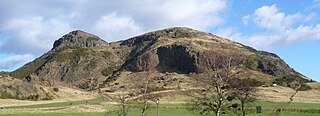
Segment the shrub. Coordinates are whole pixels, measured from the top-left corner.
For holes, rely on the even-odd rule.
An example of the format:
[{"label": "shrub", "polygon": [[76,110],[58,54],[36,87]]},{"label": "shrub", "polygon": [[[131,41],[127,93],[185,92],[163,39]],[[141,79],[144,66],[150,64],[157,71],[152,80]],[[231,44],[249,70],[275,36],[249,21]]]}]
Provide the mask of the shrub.
[{"label": "shrub", "polygon": [[98,88],[104,88],[105,86],[105,84],[100,84],[99,83]]},{"label": "shrub", "polygon": [[299,87],[298,91],[302,91],[311,90],[313,88],[311,87],[310,86],[306,84],[302,84],[300,88]]},{"label": "shrub", "polygon": [[112,74],[112,73],[120,68],[119,66],[109,66],[111,67],[104,68],[101,72],[101,74],[107,77]]},{"label": "shrub", "polygon": [[39,99],[40,95],[38,94],[34,95],[31,95],[26,98],[26,99],[30,100],[34,100],[35,101]]},{"label": "shrub", "polygon": [[115,92],[117,90],[113,89],[108,90],[110,89],[104,91],[107,92]]},{"label": "shrub", "polygon": [[55,87],[53,89],[54,92],[59,92],[59,88]]},{"label": "shrub", "polygon": [[0,71],[0,77],[4,77],[10,74],[9,73],[9,72]]},{"label": "shrub", "polygon": [[101,39],[97,37],[88,37],[86,40],[87,42],[92,41],[97,41]]},{"label": "shrub", "polygon": [[3,99],[11,99],[9,98],[13,99],[16,98],[14,96],[7,92],[0,92],[0,98]]},{"label": "shrub", "polygon": [[82,83],[77,86],[81,89],[82,89],[86,90],[90,88],[89,83],[87,82],[83,83]]},{"label": "shrub", "polygon": [[278,78],[274,80],[273,84],[275,84],[283,86],[287,86],[288,81],[284,78]]},{"label": "shrub", "polygon": [[[285,77],[275,79],[274,83],[278,85],[285,86],[291,87],[289,86],[292,85],[292,83],[303,83],[310,82],[310,80],[304,78],[297,74],[290,74],[292,75],[284,76]],[[296,86],[292,86],[293,88]]]}]

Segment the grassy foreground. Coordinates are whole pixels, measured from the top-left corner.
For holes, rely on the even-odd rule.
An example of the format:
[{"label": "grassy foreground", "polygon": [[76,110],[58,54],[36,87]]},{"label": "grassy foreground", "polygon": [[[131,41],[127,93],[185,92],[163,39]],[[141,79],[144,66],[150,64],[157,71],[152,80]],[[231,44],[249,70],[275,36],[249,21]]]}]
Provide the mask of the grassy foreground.
[{"label": "grassy foreground", "polygon": [[[104,101],[100,98],[84,101],[78,101],[72,102],[72,105],[70,105],[71,102],[52,103],[36,105],[7,107],[5,110],[0,110],[0,116],[116,116],[116,110],[115,112],[116,107],[112,104],[108,105],[108,104],[101,105],[102,102],[108,103],[108,101]],[[248,116],[307,116],[320,116],[320,104],[306,103],[293,103],[289,104],[277,102],[257,102],[252,104],[248,107],[249,111]],[[159,116],[191,116],[198,115],[191,111],[187,110],[188,105],[180,104],[161,104],[159,107]],[[134,106],[129,109],[128,116],[140,116],[140,110],[138,106]],[[150,116],[157,116],[156,106],[153,104],[148,110],[147,115]],[[255,114],[255,106],[259,106],[257,105],[262,106],[263,113],[259,114]],[[278,113],[273,112],[274,110],[281,108],[284,110]],[[224,116],[235,115],[235,114],[229,112]]]}]

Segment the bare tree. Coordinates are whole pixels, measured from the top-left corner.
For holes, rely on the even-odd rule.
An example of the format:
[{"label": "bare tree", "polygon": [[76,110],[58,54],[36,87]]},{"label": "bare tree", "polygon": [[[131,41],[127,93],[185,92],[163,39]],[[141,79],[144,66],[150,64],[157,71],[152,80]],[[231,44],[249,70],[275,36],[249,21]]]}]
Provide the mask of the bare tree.
[{"label": "bare tree", "polygon": [[128,106],[127,101],[128,103],[128,95],[124,94],[124,90],[125,88],[126,87],[122,86],[120,87],[121,91],[121,94],[117,97],[119,97],[119,110],[117,114],[119,116],[126,116],[128,112],[129,107]]},{"label": "bare tree", "polygon": [[230,82],[230,89],[231,87],[233,91],[231,92],[234,94],[232,94],[236,99],[240,101],[241,106],[241,110],[242,116],[245,116],[246,114],[245,104],[250,102],[254,102],[254,101],[256,97],[256,93],[257,89],[255,88],[259,85],[256,84],[260,83],[255,80],[250,78],[235,78],[231,81]]},{"label": "bare tree", "polygon": [[143,116],[147,115],[146,114],[147,109],[148,111],[149,105],[148,101],[153,101],[159,97],[157,96],[159,95],[151,93],[157,91],[157,87],[154,80],[155,78],[153,75],[154,70],[150,70],[145,73],[140,73],[140,75],[136,77],[132,77],[130,80],[131,86],[131,95],[132,93],[135,97],[131,98],[137,101],[140,104],[141,108],[141,115]]},{"label": "bare tree", "polygon": [[150,98],[150,96],[148,95],[150,92],[149,88],[150,80],[149,73],[148,76],[144,78],[143,82],[144,82],[142,86],[143,86],[142,88],[138,88],[139,91],[140,89],[139,93],[140,91],[142,95],[142,109],[141,107],[142,111],[142,116],[143,116],[147,115],[145,114],[147,109],[148,109],[148,101]]},{"label": "bare tree", "polygon": [[192,93],[191,96],[193,98],[192,103],[193,105],[192,110],[200,111],[200,115],[212,115],[212,113],[217,116],[220,116],[222,108],[225,105],[226,99],[232,92],[232,91],[229,86],[230,81],[234,78],[235,74],[233,65],[232,61],[233,61],[232,57],[230,57],[220,54],[218,54],[211,58],[210,68],[206,70],[204,74],[193,77],[194,80],[192,80],[193,85],[197,85],[194,87],[199,89],[198,90],[194,90],[194,92],[188,92],[189,94]]},{"label": "bare tree", "polygon": [[117,110],[112,111],[112,113],[110,114],[109,110],[108,113],[105,115],[114,115],[116,114],[118,116],[127,116],[128,110],[129,110],[129,106],[128,101],[129,103],[129,97],[130,97],[128,93],[127,91],[126,93],[126,89],[125,86],[120,86],[119,88],[120,92],[115,95],[115,96],[104,93],[100,93],[100,94],[104,99],[105,100],[109,99],[110,100],[115,100],[113,101],[117,102]]}]

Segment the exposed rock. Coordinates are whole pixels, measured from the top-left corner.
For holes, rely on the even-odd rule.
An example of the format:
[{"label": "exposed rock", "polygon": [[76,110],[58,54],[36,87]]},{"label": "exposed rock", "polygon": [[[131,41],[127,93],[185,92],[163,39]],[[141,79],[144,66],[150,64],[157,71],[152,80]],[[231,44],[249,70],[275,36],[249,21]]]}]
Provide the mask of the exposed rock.
[{"label": "exposed rock", "polygon": [[[126,49],[130,53],[125,62],[124,67],[131,71],[142,71],[149,70],[156,66],[159,71],[164,71],[184,73],[188,74],[194,72],[200,73],[209,68],[214,62],[214,57],[220,56],[222,55],[237,58],[233,58],[237,64],[243,64],[250,69],[259,71],[266,74],[274,76],[281,77],[292,74],[296,72],[291,68],[281,59],[277,55],[262,51],[258,51],[250,47],[207,33],[202,32],[187,28],[176,27],[178,28],[171,28],[158,31],[152,32],[120,42],[122,47],[127,46],[132,49]],[[156,54],[152,54],[153,52],[148,51],[156,51]],[[147,51],[148,55],[144,55]]]},{"label": "exposed rock", "polygon": [[192,72],[197,72],[198,67],[196,65],[196,58],[195,54],[191,53],[186,47],[179,45],[169,45],[167,46],[163,46],[158,48],[157,50],[157,54],[159,58],[159,63],[158,68],[159,66],[160,70],[172,72],[176,72],[175,71],[187,73]]},{"label": "exposed rock", "polygon": [[104,41],[97,36],[90,34],[80,30],[75,30],[77,31],[73,31],[68,34],[65,35],[59,39],[55,41],[53,46],[52,50],[56,50],[62,47],[67,46],[72,46],[85,47],[100,46],[107,45],[107,42]]},{"label": "exposed rock", "polygon": [[291,68],[281,59],[277,57],[277,59],[271,57],[267,57],[263,55],[257,55],[257,65],[258,63],[257,69],[262,72],[271,75],[281,77],[289,75],[295,73],[295,71]]},{"label": "exposed rock", "polygon": [[156,67],[159,63],[159,58],[156,54],[151,52],[146,52],[148,53],[143,54],[135,59],[135,62],[134,60],[130,66],[129,64],[129,70],[136,71],[145,71],[150,70],[156,68]]}]

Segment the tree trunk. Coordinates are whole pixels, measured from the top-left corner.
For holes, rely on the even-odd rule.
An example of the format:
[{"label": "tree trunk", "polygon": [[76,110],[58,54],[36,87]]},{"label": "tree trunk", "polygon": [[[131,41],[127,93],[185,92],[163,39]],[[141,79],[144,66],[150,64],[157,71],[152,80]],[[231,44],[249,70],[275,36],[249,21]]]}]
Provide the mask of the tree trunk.
[{"label": "tree trunk", "polygon": [[216,114],[216,116],[220,116],[220,110],[222,109],[218,108]]},{"label": "tree trunk", "polygon": [[220,98],[218,102],[216,113],[216,116],[220,116],[221,109],[222,105],[222,99]]},{"label": "tree trunk", "polygon": [[123,112],[122,110],[123,116],[126,116],[126,110],[125,105],[126,104],[122,103],[122,108]]},{"label": "tree trunk", "polygon": [[143,108],[142,112],[142,116],[145,116],[145,109]]},{"label": "tree trunk", "polygon": [[241,104],[242,116],[245,116],[246,115],[245,110],[244,103],[245,105],[244,101],[241,101]]},{"label": "tree trunk", "polygon": [[144,101],[144,105],[142,111],[142,116],[145,116],[145,112],[147,109],[148,108],[147,101]]}]

